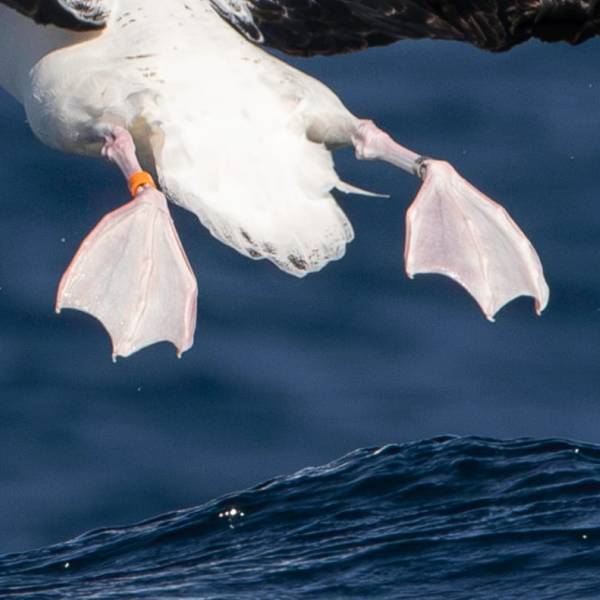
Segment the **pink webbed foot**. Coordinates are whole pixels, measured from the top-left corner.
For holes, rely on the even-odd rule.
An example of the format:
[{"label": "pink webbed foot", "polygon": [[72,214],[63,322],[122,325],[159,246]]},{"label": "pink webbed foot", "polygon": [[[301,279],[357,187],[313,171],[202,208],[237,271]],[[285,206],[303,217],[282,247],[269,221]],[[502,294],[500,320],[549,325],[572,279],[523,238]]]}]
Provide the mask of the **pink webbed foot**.
[{"label": "pink webbed foot", "polygon": [[445,162],[428,159],[423,162],[423,184],[416,198],[407,211],[405,256],[406,272],[411,279],[416,273],[436,273],[448,276],[460,283],[476,300],[487,318],[493,322],[496,313],[510,301],[520,296],[532,296],[535,300],[536,311],[539,315],[548,303],[549,292],[540,260],[532,245],[504,208],[486,196],[461,177],[452,166]]},{"label": "pink webbed foot", "polygon": [[179,356],[193,345],[196,313],[197,283],[169,214],[164,195],[155,189],[147,188],[132,201],[105,216],[83,242],[61,280],[57,294],[56,311],[69,308],[87,312],[101,321],[111,337],[114,356],[128,356],[145,347],[160,341],[171,341],[175,346]]},{"label": "pink webbed foot", "polygon": [[114,360],[118,356],[127,356],[147,346],[160,341],[171,341],[180,355],[192,346],[196,319],[197,283],[169,214],[165,196],[155,189],[151,176],[142,171],[135,154],[135,146],[129,133],[123,128],[113,128],[105,134],[106,143],[101,153],[118,165],[129,183],[133,200],[105,216],[83,242],[61,280],[57,295],[56,309],[69,308],[87,312],[101,321],[112,339]]},{"label": "pink webbed foot", "polygon": [[435,273],[445,275],[460,283],[476,300],[487,318],[493,322],[495,315],[505,304],[522,295],[533,297],[538,314],[547,306],[549,292],[540,260],[532,245],[504,208],[486,196],[466,181],[446,162],[424,158],[396,143],[392,138],[369,121],[361,121],[353,138],[358,158],[383,160],[423,178],[423,184],[417,196],[407,212],[406,225],[405,263],[408,276],[412,278],[416,273]]}]

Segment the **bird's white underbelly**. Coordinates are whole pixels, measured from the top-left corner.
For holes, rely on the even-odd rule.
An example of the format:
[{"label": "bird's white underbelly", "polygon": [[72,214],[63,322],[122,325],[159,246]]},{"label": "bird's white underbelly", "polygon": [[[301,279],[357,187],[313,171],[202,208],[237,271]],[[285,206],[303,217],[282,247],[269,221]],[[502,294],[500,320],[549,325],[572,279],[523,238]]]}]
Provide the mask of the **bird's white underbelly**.
[{"label": "bird's white underbelly", "polygon": [[320,83],[290,67],[249,43],[220,18],[205,0],[186,3],[182,0],[172,0],[168,3],[152,3],[152,12],[142,0],[128,0],[126,15],[114,15],[106,31],[98,38],[52,52],[40,60],[32,70],[23,100],[32,129],[46,143],[68,152],[96,154],[101,143],[96,128],[106,117],[119,120],[134,130],[163,118],[166,112],[174,113],[184,127],[188,111],[193,111],[195,123],[207,119],[251,119],[259,126],[280,126],[295,118],[300,126],[312,119],[311,113],[318,104],[318,111],[336,113],[344,119],[349,115],[335,95]]}]

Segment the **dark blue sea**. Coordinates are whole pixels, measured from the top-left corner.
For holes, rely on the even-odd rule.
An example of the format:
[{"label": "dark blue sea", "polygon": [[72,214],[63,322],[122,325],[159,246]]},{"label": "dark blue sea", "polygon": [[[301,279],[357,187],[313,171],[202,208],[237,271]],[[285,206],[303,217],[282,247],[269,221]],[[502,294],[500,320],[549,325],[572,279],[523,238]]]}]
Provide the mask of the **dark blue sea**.
[{"label": "dark blue sea", "polygon": [[135,525],[94,531],[62,544],[0,558],[0,595],[4,599],[58,598],[95,599],[163,598],[226,599],[358,598],[397,599],[598,599],[600,558],[600,447],[586,444],[578,445],[564,441],[523,439],[506,442],[481,438],[459,438],[446,436],[423,441],[358,450],[322,467],[308,467],[290,476],[280,477],[194,508],[172,512]]},{"label": "dark blue sea", "polygon": [[163,343],[113,365],[107,336],[94,318],[69,311],[54,315],[56,284],[81,240],[101,217],[128,199],[120,174],[104,162],[63,155],[45,147],[32,136],[20,107],[4,94],[0,100],[0,598],[233,598],[579,599],[600,597],[600,135],[599,41],[577,47],[531,43],[497,56],[453,43],[409,42],[350,56],[294,62],[330,85],[357,115],[372,118],[408,148],[452,162],[473,184],[506,206],[539,251],[551,289],[550,305],[541,318],[535,316],[530,298],[511,303],[491,325],[459,285],[436,275],[407,280],[403,270],[404,212],[418,189],[418,181],[388,165],[355,161],[350,150],[336,154],[336,164],[345,181],[392,196],[388,199],[343,196],[339,198],[358,234],[344,259],[303,280],[290,278],[268,263],[247,260],[211,238],[191,214],[175,209],[174,217],[200,286],[196,345],[178,361],[172,347]]}]

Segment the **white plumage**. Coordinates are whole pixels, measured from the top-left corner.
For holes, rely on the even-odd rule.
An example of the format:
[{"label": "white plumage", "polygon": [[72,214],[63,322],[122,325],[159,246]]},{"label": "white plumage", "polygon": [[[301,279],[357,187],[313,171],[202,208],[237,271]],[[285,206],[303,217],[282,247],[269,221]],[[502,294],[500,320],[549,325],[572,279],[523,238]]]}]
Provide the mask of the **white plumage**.
[{"label": "white plumage", "polygon": [[[119,165],[127,178],[136,171],[135,150],[144,168],[156,174],[168,199],[195,213],[214,236],[250,258],[266,258],[296,277],[320,269],[328,262],[342,257],[353,233],[351,225],[333,197],[331,190],[360,191],[339,181],[329,148],[353,143],[359,158],[379,158],[422,176],[430,163],[398,145],[371,124],[354,117],[327,87],[254,46],[225,22],[207,0],[114,0],[105,30],[91,34],[40,26],[0,4],[0,83],[24,104],[31,128],[42,141],[63,151],[98,156],[102,151]],[[164,225],[164,237],[156,229],[167,209],[152,197],[144,206],[135,200],[128,211],[115,211],[86,241],[61,282],[57,306],[81,309],[99,317],[112,335],[115,354],[127,355],[159,339],[171,339],[181,352],[192,344],[196,288],[188,284],[191,272],[175,231]],[[519,229],[472,204],[490,202],[450,169],[431,169],[427,189],[446,189],[457,197],[441,205],[447,213],[434,215],[433,226],[419,227],[430,215],[413,211],[414,230],[429,231],[457,219],[452,231],[461,230],[467,220],[475,242],[452,240],[462,248],[448,273],[474,293],[488,317],[518,293],[535,296],[540,310],[547,303],[547,290],[538,257]],[[486,252],[494,251],[494,238],[511,247],[496,262],[505,270],[499,273],[472,273],[473,255],[481,251],[476,236],[487,236]],[[440,259],[454,251],[442,234],[434,246]],[[427,270],[416,252],[410,259],[411,272]],[[512,283],[511,262],[519,262],[519,281]],[[101,278],[87,293],[89,277]],[[419,239],[419,248],[428,249],[429,239]],[[116,131],[133,138],[134,148]],[[469,269],[464,278],[459,270],[463,262]],[[439,175],[444,181],[431,183]]]},{"label": "white plumage", "polygon": [[[249,257],[267,257],[285,271],[301,276],[344,254],[345,244],[352,239],[352,227],[329,192],[339,183],[330,154],[322,144],[308,140],[307,133],[326,114],[329,128],[344,126],[349,131],[355,119],[325,86],[273,57],[245,40],[218,16],[207,1],[129,0],[115,4],[106,31],[99,35],[65,33],[62,37],[86,41],[52,52],[39,61],[17,92],[24,101],[31,128],[44,142],[67,152],[98,154],[100,143],[96,129],[100,118],[109,118],[131,131],[146,168],[156,170],[170,200],[195,213],[213,235]],[[8,9],[1,7],[0,23],[43,29],[10,12],[11,24],[5,22]]]}]

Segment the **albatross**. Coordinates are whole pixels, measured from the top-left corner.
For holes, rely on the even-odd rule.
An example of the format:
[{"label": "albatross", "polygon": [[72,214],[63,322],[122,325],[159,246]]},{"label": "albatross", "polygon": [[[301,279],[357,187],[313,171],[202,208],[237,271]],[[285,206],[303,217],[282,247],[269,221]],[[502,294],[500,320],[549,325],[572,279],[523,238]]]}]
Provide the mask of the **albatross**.
[{"label": "albatross", "polygon": [[127,356],[151,344],[165,340],[173,343],[179,355],[192,346],[196,319],[197,282],[169,213],[167,199],[193,212],[213,236],[252,259],[267,259],[288,274],[303,277],[342,257],[354,229],[332,195],[334,189],[347,193],[367,193],[340,180],[333,166],[332,150],[353,145],[357,159],[381,159],[423,181],[406,215],[405,265],[407,274],[438,273],[454,279],[472,295],[490,321],[504,304],[521,295],[532,296],[538,315],[547,305],[549,292],[539,257],[530,242],[504,209],[461,177],[450,164],[408,150],[369,120],[354,116],[327,86],[278,59],[262,47],[302,56],[348,52],[411,38],[427,38],[464,41],[489,51],[502,51],[531,38],[577,44],[599,33],[600,4],[591,0],[463,0],[459,2],[424,0],[47,0],[0,0],[0,85],[22,103],[32,130],[42,142],[66,152],[107,158],[121,170],[132,199],[104,217],[82,243],[59,283],[55,310],[69,308],[87,312],[101,321],[111,337],[114,357]]}]

